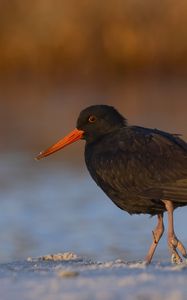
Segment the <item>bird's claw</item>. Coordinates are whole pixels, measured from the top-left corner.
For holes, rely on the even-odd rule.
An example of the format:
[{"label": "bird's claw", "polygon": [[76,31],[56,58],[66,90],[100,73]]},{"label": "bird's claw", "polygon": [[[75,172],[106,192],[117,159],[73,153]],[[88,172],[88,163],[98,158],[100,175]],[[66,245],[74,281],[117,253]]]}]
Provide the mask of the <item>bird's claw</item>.
[{"label": "bird's claw", "polygon": [[171,257],[171,263],[174,264],[181,264],[182,263],[182,259],[181,258],[177,253],[173,253]]},{"label": "bird's claw", "polygon": [[180,264],[184,261],[183,260],[178,253],[177,250],[178,249],[179,251],[185,259],[186,263],[187,261],[187,255],[186,250],[182,243],[178,240],[176,236],[174,236],[169,242],[169,248],[170,248],[172,253],[171,260],[172,264]]}]

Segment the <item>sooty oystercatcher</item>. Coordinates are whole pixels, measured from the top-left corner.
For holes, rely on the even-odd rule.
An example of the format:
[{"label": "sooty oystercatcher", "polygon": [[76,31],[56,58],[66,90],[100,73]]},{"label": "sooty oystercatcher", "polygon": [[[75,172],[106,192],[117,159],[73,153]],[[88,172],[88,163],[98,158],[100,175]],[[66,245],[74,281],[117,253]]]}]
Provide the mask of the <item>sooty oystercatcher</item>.
[{"label": "sooty oystercatcher", "polygon": [[160,239],[164,231],[163,215],[167,210],[168,218],[168,245],[171,252],[171,258],[173,263],[179,263],[183,260],[178,253],[179,251],[186,260],[187,253],[183,245],[176,235],[174,229],[173,210],[178,207],[187,205],[187,143],[177,135],[154,129],[150,129],[137,126],[129,126],[126,119],[113,107],[105,105],[94,105],[85,109],[81,112],[77,121],[77,128],[68,135],[49,148],[38,155],[37,159],[43,158],[80,139],[86,140],[85,151],[85,159],[87,167],[92,177],[98,185],[119,208],[131,214],[144,214],[157,215],[158,221],[157,225],[153,232],[153,241],[146,256],[145,260],[147,264],[151,262],[154,253]]}]

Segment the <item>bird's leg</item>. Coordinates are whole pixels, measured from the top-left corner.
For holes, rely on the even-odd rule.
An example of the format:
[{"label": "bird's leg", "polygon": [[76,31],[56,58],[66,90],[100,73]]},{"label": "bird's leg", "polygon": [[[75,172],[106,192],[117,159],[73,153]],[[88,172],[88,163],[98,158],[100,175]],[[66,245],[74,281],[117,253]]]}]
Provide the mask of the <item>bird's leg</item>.
[{"label": "bird's leg", "polygon": [[159,214],[157,215],[158,219],[158,222],[156,227],[153,232],[152,230],[153,237],[153,241],[149,249],[149,250],[145,259],[146,264],[149,264],[151,261],[157,246],[159,241],[162,236],[164,231],[163,214]]},{"label": "bird's leg", "polygon": [[[172,255],[171,259],[172,263],[176,263],[177,264],[182,262],[182,259],[178,253],[178,251],[183,255],[182,256],[187,259],[187,253],[185,248],[181,242],[176,236],[174,230],[174,222],[173,213],[174,209],[172,201],[168,200],[163,200],[164,203],[167,211],[168,213],[168,246],[170,251]],[[178,250],[177,252],[177,248]]]}]

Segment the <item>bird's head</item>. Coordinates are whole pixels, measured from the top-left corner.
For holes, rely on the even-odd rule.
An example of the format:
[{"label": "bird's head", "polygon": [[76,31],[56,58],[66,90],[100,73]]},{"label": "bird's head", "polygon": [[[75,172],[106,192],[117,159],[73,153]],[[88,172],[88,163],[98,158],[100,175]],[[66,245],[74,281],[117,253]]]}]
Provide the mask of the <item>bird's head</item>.
[{"label": "bird's head", "polygon": [[80,139],[84,139],[87,143],[91,143],[95,141],[102,136],[106,134],[116,130],[122,127],[127,126],[127,121],[114,107],[106,105],[95,105],[85,108],[87,109],[82,110],[78,118],[77,123],[76,129],[62,139],[46,150],[40,153],[37,157],[38,160],[51,154]]}]

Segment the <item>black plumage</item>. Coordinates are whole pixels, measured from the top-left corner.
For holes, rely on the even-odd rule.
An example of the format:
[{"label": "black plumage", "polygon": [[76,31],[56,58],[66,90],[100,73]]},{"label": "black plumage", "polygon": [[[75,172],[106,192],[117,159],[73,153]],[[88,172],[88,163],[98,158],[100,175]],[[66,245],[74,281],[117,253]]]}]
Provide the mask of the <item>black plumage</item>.
[{"label": "black plumage", "polygon": [[[169,215],[173,216],[173,210],[178,207],[187,205],[187,143],[180,136],[155,129],[150,129],[137,126],[132,126],[128,125],[127,121],[115,108],[105,105],[94,105],[83,110],[80,114],[77,123],[77,129],[65,138],[39,155],[39,159],[54,152],[80,138],[86,139],[85,154],[85,159],[87,167],[92,177],[97,184],[118,207],[131,214],[142,214],[158,215],[158,225],[154,232],[154,240],[147,257],[146,261],[150,262],[155,250],[157,244],[164,230],[163,223],[163,213],[167,210]],[[175,262],[180,260],[176,248],[180,248],[178,243],[175,247],[172,239],[175,239],[182,244],[176,237],[174,232],[173,221],[168,223],[172,233],[168,235],[168,242]],[[186,252],[179,249],[184,257],[186,257]]]},{"label": "black plumage", "polygon": [[[81,113],[77,123],[77,128],[85,132],[86,145],[85,150],[85,159],[87,167],[92,177],[95,181],[117,206],[131,214],[147,213],[153,215],[157,214],[166,210],[165,206],[161,199],[173,199],[175,207],[187,205],[187,145],[179,136],[170,134],[156,129],[151,129],[135,126],[128,126],[126,121],[113,107],[103,106],[93,106],[86,109]],[[87,121],[90,115],[95,115],[97,118],[94,123],[88,123]]]}]

